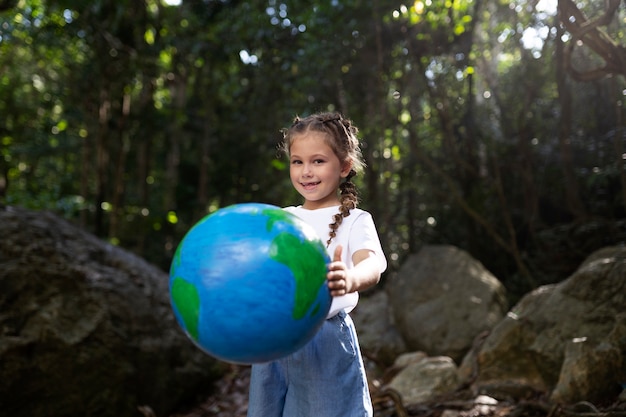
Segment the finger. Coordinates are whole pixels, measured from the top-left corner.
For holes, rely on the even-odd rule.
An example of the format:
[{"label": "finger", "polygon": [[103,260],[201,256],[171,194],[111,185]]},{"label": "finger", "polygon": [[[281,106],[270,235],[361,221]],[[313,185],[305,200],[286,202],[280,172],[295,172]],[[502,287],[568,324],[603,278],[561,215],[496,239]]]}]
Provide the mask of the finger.
[{"label": "finger", "polygon": [[336,282],[341,279],[340,271],[336,270],[330,270],[327,274],[327,279],[329,283],[330,286],[331,284],[334,288],[336,286]]},{"label": "finger", "polygon": [[335,285],[335,286],[340,285],[342,280],[345,281],[345,273],[343,270],[339,269],[329,272],[329,273],[327,277],[329,281]]},{"label": "finger", "polygon": [[335,249],[333,257],[333,262],[337,262],[342,260],[341,256],[342,254],[342,246],[340,245],[338,245]]},{"label": "finger", "polygon": [[332,297],[337,297],[341,296],[346,295],[346,294],[345,290],[332,290],[330,293]]},{"label": "finger", "polygon": [[346,292],[346,288],[344,283],[340,281],[331,281],[328,283],[328,287],[331,292],[331,295],[335,296],[344,295]]}]

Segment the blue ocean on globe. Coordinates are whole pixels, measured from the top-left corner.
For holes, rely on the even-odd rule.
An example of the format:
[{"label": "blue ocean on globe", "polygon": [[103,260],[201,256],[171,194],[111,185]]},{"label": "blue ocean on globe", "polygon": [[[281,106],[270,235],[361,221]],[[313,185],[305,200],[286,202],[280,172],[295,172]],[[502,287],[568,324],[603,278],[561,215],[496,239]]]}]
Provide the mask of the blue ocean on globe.
[{"label": "blue ocean on globe", "polygon": [[223,208],[205,217],[190,229],[178,246],[170,270],[170,299],[176,319],[189,338],[208,354],[224,361],[245,364],[265,362],[283,357],[299,349],[313,337],[325,319],[331,304],[331,298],[326,281],[327,264],[330,260],[323,244],[312,227],[293,215],[275,206],[257,203],[245,203]]}]

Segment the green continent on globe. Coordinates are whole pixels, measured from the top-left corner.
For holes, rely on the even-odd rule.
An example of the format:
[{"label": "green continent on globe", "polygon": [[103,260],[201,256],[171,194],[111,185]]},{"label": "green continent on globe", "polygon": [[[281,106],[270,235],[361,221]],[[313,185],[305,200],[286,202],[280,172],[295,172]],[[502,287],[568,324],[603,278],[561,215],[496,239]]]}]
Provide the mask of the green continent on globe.
[{"label": "green continent on globe", "polygon": [[[275,260],[285,265],[291,270],[296,282],[295,300],[292,315],[294,319],[298,320],[304,317],[306,313],[316,301],[319,289],[326,280],[326,273],[327,267],[325,259],[320,250],[324,250],[322,245],[316,245],[315,242],[306,241],[302,241],[297,237],[288,233],[281,233],[273,239],[270,249],[270,257]],[[312,313],[314,315],[321,306],[317,305]]]},{"label": "green continent on globe", "polygon": [[268,210],[263,210],[262,214],[266,216],[269,220],[267,222],[266,228],[268,232],[272,229],[273,225],[277,222],[284,222],[290,224],[295,225],[296,223],[294,215],[284,210],[280,209],[266,209]]},{"label": "green continent on globe", "polygon": [[184,323],[185,328],[194,340],[198,340],[198,329],[200,302],[200,299],[197,288],[192,284],[177,276],[172,282],[171,291],[171,297],[175,306],[179,313]]}]

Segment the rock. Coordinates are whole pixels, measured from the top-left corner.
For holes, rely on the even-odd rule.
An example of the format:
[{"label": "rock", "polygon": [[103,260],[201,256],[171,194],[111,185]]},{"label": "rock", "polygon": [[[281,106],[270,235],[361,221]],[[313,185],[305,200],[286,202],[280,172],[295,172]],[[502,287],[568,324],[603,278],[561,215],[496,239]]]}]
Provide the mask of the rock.
[{"label": "rock", "polygon": [[[608,392],[603,391],[608,388],[603,385],[598,385],[597,381],[611,380],[615,370],[614,366],[623,362],[621,355],[616,346],[603,341],[596,345],[590,345],[585,338],[578,338],[568,342],[565,348],[565,355],[558,382],[551,395],[551,400],[560,403],[568,403],[584,398],[593,401],[603,400]],[[612,390],[614,395],[621,391],[621,387],[616,382]]]},{"label": "rock", "polygon": [[584,400],[593,402],[614,401],[622,390],[622,385],[626,379],[626,318],[626,247],[620,246],[600,250],[591,255],[572,276],[561,283],[540,287],[524,297],[490,333],[476,352],[471,353],[476,360],[464,360],[461,368],[473,366],[472,370],[459,370],[462,375],[477,375],[473,385],[474,389],[488,394],[502,384],[513,384],[531,391],[551,393],[552,401],[571,403]]},{"label": "rock", "polygon": [[406,345],[396,328],[393,319],[388,303],[388,297],[385,291],[378,291],[374,293],[362,296],[356,309],[350,314],[354,321],[358,334],[360,346],[365,356],[376,361],[379,365],[388,366],[392,364],[397,356],[407,351]]},{"label": "rock", "polygon": [[425,351],[430,356],[448,356],[459,362],[472,345],[474,338],[483,331],[489,330],[503,318],[508,308],[505,289],[502,284],[477,261],[469,256],[466,252],[452,246],[425,246],[418,254],[410,257],[402,266],[399,272],[388,283],[389,303],[392,307],[395,323],[409,350]]},{"label": "rock", "polygon": [[427,355],[423,352],[408,352],[398,356],[394,362],[394,368],[403,368],[413,363],[419,362],[427,358]]},{"label": "rock", "polygon": [[405,366],[392,380],[385,388],[394,390],[399,393],[405,405],[421,403],[432,399],[438,395],[448,393],[455,389],[458,385],[457,372],[457,368],[453,360],[448,357],[427,357],[416,362],[412,362]]},{"label": "rock", "polygon": [[2,207],[0,211],[0,305],[0,396],[4,415],[47,416],[51,414],[67,416],[138,416],[139,408],[151,410],[158,415],[165,415],[202,392],[208,393],[220,370],[220,365],[191,344],[176,324],[169,303],[167,274],[130,253],[102,241],[49,212],[35,212],[15,207]]}]

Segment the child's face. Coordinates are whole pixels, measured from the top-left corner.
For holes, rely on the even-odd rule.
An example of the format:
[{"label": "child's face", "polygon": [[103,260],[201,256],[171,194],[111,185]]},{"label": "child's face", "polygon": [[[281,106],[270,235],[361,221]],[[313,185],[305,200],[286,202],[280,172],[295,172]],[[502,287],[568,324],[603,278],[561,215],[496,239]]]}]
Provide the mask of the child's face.
[{"label": "child's face", "polygon": [[342,163],[325,140],[326,134],[319,132],[311,131],[294,136],[290,149],[290,176],[293,186],[305,199],[303,207],[307,209],[314,209],[333,206],[340,204],[337,192],[341,179],[347,176],[351,167],[349,163]]}]

